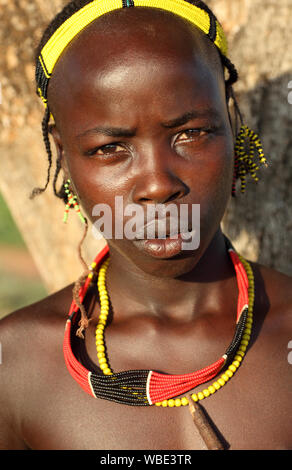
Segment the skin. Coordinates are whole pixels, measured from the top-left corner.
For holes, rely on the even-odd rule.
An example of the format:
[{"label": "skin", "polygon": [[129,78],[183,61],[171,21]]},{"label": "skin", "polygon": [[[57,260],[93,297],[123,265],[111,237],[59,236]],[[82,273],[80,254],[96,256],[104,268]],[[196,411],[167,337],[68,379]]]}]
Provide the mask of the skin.
[{"label": "skin", "polygon": [[[115,317],[105,332],[111,366],[114,371],[130,369],[152,369],[174,374],[188,373],[210,364],[222,355],[233,336],[238,293],[234,269],[226,250],[220,223],[230,196],[233,171],[233,141],[222,71],[215,47],[199,32],[180,19],[157,11],[132,9],[111,14],[92,24],[71,43],[57,64],[49,89],[49,103],[57,124],[52,131],[65,176],[72,180],[73,188],[90,220],[93,205],[103,201],[114,209],[114,195],[123,195],[125,203],[138,203],[145,209],[149,203],[201,204],[201,241],[199,249],[173,258],[155,258],[130,240],[109,240],[111,261],[106,280]],[[0,449],[205,449],[204,445],[193,423],[187,407],[173,409],[128,407],[90,397],[74,381],[66,370],[62,349],[65,321],[72,298],[72,285],[43,300],[10,315],[0,323],[0,333],[3,355],[1,370]],[[223,439],[227,449],[292,449],[291,411],[292,367],[288,362],[288,343],[292,338],[292,299],[291,278],[268,268],[253,263],[256,290],[255,319],[249,351],[240,369],[227,385],[202,403]],[[84,344],[87,360],[97,367],[94,333],[99,311],[93,295],[88,308],[91,318]],[[97,132],[77,137],[91,129],[102,126],[124,128],[133,133],[114,138]],[[162,125],[192,111],[203,111],[204,115],[170,128]]]}]

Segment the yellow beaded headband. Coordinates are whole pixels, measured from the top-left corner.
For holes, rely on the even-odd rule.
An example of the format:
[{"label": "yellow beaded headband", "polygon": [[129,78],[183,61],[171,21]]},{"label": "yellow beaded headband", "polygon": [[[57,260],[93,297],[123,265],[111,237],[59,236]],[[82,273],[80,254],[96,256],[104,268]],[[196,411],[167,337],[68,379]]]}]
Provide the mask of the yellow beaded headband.
[{"label": "yellow beaded headband", "polygon": [[227,56],[227,41],[221,25],[211,13],[199,7],[194,5],[187,0],[93,0],[70,17],[60,26],[50,38],[42,49],[37,61],[36,74],[36,78],[38,86],[38,93],[46,107],[47,105],[47,88],[55,66],[59,58],[69,43],[86,27],[95,20],[105,14],[118,9],[130,7],[145,7],[156,8],[168,11],[177,15],[191,22],[207,35],[225,57]]}]

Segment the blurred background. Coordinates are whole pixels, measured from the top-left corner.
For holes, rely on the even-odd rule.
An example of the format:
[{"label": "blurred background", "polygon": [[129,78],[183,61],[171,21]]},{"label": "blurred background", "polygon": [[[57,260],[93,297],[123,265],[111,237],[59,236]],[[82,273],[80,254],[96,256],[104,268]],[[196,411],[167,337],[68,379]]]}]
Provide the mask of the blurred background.
[{"label": "blurred background", "polygon": [[[43,108],[35,94],[34,73],[34,51],[47,24],[67,1],[58,0],[0,0],[0,251],[0,317],[28,304],[32,303],[74,281],[83,270],[77,256],[77,246],[82,236],[82,227],[78,218],[70,217],[67,227],[62,224],[64,205],[53,194],[51,187],[42,195],[31,201],[29,195],[33,187],[45,185],[47,170],[47,159],[41,136],[41,124]],[[292,106],[288,100],[292,78],[292,0],[206,0],[207,5],[212,8],[226,31],[229,42],[229,56],[238,69],[240,79],[234,88],[247,125],[260,134],[270,166],[261,172],[261,181],[257,186],[250,182],[245,193],[230,202],[223,223],[224,229],[238,250],[246,257],[292,275],[292,219],[291,215],[292,199]],[[84,250],[85,257],[89,263],[104,244],[88,236]]]},{"label": "blurred background", "polygon": [[29,252],[17,227],[3,198],[0,193],[0,290],[0,317],[4,316],[10,312],[44,297],[48,293],[37,269],[32,257]]}]

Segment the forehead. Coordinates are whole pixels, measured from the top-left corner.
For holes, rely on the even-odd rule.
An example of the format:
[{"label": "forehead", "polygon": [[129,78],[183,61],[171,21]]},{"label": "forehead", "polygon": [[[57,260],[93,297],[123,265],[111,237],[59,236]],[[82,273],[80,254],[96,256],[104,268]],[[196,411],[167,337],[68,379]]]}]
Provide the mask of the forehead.
[{"label": "forehead", "polygon": [[138,7],[118,10],[102,16],[91,24],[75,37],[73,41],[68,45],[57,64],[50,82],[48,93],[49,103],[52,110],[59,107],[63,97],[68,93],[91,87],[96,83],[96,76],[102,77],[114,69],[117,77],[123,68],[125,76],[130,69],[140,70],[140,74],[151,67],[157,74],[161,73],[163,63],[169,69],[182,65],[187,68],[199,63],[203,74],[202,64],[211,71],[219,82],[223,81],[223,69],[217,49],[203,32],[187,21],[171,13],[162,10]]}]

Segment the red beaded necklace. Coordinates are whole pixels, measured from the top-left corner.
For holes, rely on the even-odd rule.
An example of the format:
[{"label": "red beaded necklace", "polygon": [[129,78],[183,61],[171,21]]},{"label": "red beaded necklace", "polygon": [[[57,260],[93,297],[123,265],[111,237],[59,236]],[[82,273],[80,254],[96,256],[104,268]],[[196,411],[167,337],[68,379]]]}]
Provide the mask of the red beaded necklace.
[{"label": "red beaded necklace", "polygon": [[[249,283],[244,264],[229,243],[228,250],[235,269],[239,291],[235,334],[229,346],[224,355],[211,365],[192,373],[180,375],[170,375],[147,370],[135,370],[106,374],[97,374],[86,369],[76,358],[72,350],[71,343],[72,325],[78,320],[79,309],[73,300],[70,308],[69,315],[66,325],[63,349],[66,365],[71,375],[85,391],[93,397],[105,399],[129,405],[144,406],[160,403],[174,397],[178,396],[215,377],[230,360],[232,360],[239,346],[243,340],[243,336],[248,318],[249,298],[248,291]],[[97,271],[109,256],[109,249],[107,245],[97,256],[92,265]],[[83,302],[89,286],[92,281],[94,274],[90,273],[84,285],[79,291],[80,301]]]}]

